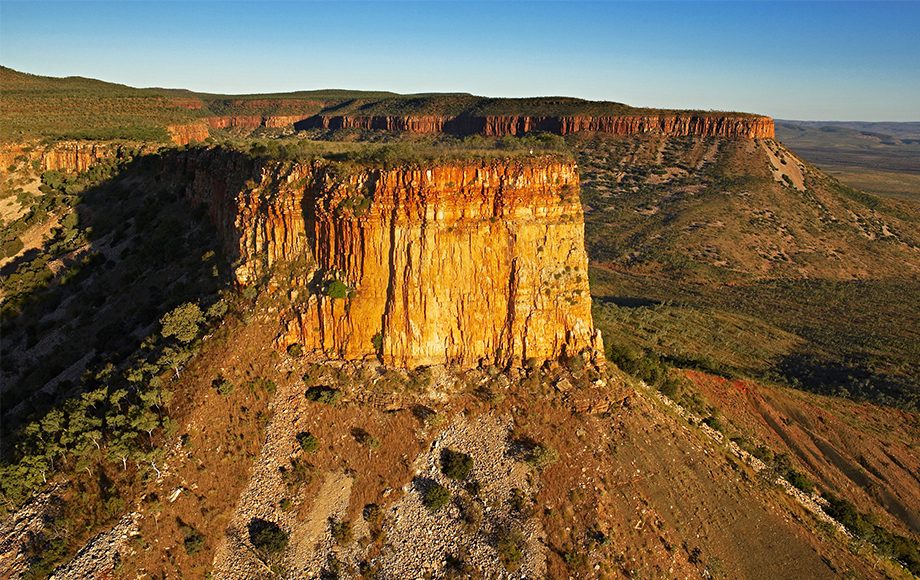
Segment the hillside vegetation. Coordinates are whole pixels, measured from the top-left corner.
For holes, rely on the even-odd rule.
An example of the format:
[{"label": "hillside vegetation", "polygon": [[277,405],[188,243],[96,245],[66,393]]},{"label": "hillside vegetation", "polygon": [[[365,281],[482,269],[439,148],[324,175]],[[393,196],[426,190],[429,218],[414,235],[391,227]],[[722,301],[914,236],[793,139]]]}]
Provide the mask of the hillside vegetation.
[{"label": "hillside vegetation", "polygon": [[184,90],[152,88],[141,89],[79,77],[55,78],[27,74],[0,66],[0,141],[21,141],[35,138],[140,139],[168,142],[169,138],[166,128],[212,117],[287,115],[307,117],[320,114],[391,115],[602,115],[645,114],[668,111],[637,108],[618,103],[589,101],[565,97],[528,98],[522,99],[481,97],[465,94],[422,94],[406,95],[375,91],[323,90],[251,95],[222,95],[199,93]]}]

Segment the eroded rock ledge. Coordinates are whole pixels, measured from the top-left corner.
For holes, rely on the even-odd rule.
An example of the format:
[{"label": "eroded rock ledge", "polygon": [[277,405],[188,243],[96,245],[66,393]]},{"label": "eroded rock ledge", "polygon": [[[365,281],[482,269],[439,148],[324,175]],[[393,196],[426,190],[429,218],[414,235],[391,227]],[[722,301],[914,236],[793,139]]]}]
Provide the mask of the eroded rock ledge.
[{"label": "eroded rock ledge", "polygon": [[338,130],[343,129],[376,130],[417,134],[431,134],[444,133],[458,135],[517,136],[538,130],[563,135],[579,132],[596,132],[623,136],[656,133],[672,136],[688,136],[739,139],[774,138],[774,119],[765,116],[725,114],[663,113],[648,115],[600,115],[539,116],[527,115],[374,115],[332,114],[267,116],[233,116],[208,118],[189,125],[173,125],[168,128],[173,142],[182,145],[207,139],[210,129],[231,129],[253,130],[261,127],[280,128]]},{"label": "eroded rock ledge", "polygon": [[233,255],[238,256],[237,279],[242,285],[268,279],[270,288],[286,295],[292,305],[282,317],[282,345],[295,343],[330,356],[353,359],[378,357],[389,365],[408,366],[439,364],[473,366],[486,361],[503,365],[528,359],[543,360],[582,352],[601,353],[600,337],[593,328],[577,171],[574,163],[545,159],[457,162],[422,168],[383,169],[340,165],[322,161],[302,163],[256,161],[213,148],[177,153],[175,171],[186,174],[188,196],[207,204]]}]

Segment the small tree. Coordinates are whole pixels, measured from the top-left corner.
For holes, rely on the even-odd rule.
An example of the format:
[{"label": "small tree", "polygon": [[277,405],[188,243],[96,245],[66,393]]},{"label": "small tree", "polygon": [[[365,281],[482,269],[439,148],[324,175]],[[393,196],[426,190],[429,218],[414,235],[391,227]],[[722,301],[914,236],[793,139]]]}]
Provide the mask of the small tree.
[{"label": "small tree", "polygon": [[258,552],[264,557],[270,557],[278,555],[286,549],[289,537],[287,533],[276,524],[266,520],[255,518],[249,523],[248,528],[250,540]]},{"label": "small tree", "polygon": [[522,533],[514,529],[502,528],[497,531],[494,539],[495,547],[498,556],[503,565],[508,571],[512,571],[518,568],[523,557],[523,553],[525,544],[525,539]]},{"label": "small tree", "polygon": [[473,461],[472,457],[464,453],[445,448],[441,454],[441,470],[448,478],[460,481],[465,480],[469,475],[473,467]]},{"label": "small tree", "polygon": [[188,555],[194,555],[200,551],[204,544],[204,537],[199,530],[177,518],[177,523],[180,532],[183,536],[183,545]]},{"label": "small tree", "polygon": [[351,524],[347,521],[340,520],[333,518],[329,519],[331,535],[336,544],[344,546],[350,544],[353,538],[353,533]]},{"label": "small tree", "polygon": [[174,337],[179,341],[183,343],[190,343],[197,337],[201,324],[204,320],[202,312],[199,306],[193,303],[186,303],[179,306],[162,317],[160,320],[162,327],[161,335],[165,337]]},{"label": "small tree", "polygon": [[307,485],[312,481],[314,474],[314,469],[312,465],[304,461],[293,459],[288,467],[280,467],[279,470],[282,480],[289,489],[293,489],[303,485]]},{"label": "small tree", "polygon": [[229,380],[220,375],[213,380],[212,386],[217,390],[219,394],[226,396],[232,394],[235,389],[235,385]]},{"label": "small tree", "polygon": [[436,482],[432,482],[429,486],[425,488],[422,494],[422,503],[430,512],[435,513],[448,504],[451,498],[450,492],[443,486]]},{"label": "small tree", "polygon": [[306,391],[305,395],[308,400],[324,404],[334,405],[341,399],[342,393],[340,390],[326,386],[315,386],[310,388]]},{"label": "small tree", "polygon": [[296,438],[302,450],[308,453],[314,452],[318,446],[318,441],[315,436],[308,432],[301,432],[297,434]]}]

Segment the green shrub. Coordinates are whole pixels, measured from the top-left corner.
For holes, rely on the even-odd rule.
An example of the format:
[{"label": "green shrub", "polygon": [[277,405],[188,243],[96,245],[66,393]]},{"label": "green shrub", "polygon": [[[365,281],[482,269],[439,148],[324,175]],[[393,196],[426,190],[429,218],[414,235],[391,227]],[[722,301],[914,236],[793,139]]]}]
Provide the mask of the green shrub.
[{"label": "green shrub", "polygon": [[192,526],[183,522],[181,519],[177,519],[179,530],[183,536],[183,545],[188,555],[194,555],[200,551],[204,544],[204,536],[196,529]]},{"label": "green shrub", "polygon": [[554,448],[541,444],[535,442],[529,439],[525,439],[517,442],[519,446],[523,447],[523,457],[524,461],[536,469],[542,469],[558,461],[559,457],[558,453]]},{"label": "green shrub", "polygon": [[284,551],[288,545],[289,535],[275,523],[263,519],[255,518],[249,523],[248,530],[251,543],[263,557],[268,557],[277,555]]},{"label": "green shrub", "polygon": [[461,481],[467,479],[473,467],[473,460],[470,455],[460,452],[445,448],[442,452],[440,457],[442,473],[451,479]]},{"label": "green shrub", "polygon": [[450,492],[443,486],[436,482],[431,482],[422,493],[422,503],[430,512],[435,513],[448,504],[451,498]]},{"label": "green shrub", "polygon": [[209,307],[206,313],[207,318],[212,319],[220,319],[226,314],[229,309],[229,306],[226,300],[221,299],[217,301]]},{"label": "green shrub", "polygon": [[235,389],[235,385],[230,381],[221,376],[219,376],[212,382],[212,386],[217,390],[219,394],[226,396],[232,394]]},{"label": "green shrub", "polygon": [[815,492],[815,484],[803,473],[793,469],[790,469],[786,474],[786,478],[793,486],[802,491],[809,494]]},{"label": "green shrub", "polygon": [[291,489],[308,484],[312,481],[314,473],[314,469],[312,465],[306,462],[297,459],[293,459],[290,466],[286,468],[283,466],[279,468],[282,480],[289,489]]},{"label": "green shrub", "polygon": [[356,194],[343,200],[339,203],[335,210],[337,215],[341,215],[349,213],[354,216],[359,217],[367,213],[372,204],[373,200],[370,198],[360,194]]},{"label": "green shrub", "polygon": [[522,490],[518,488],[512,488],[509,497],[509,505],[510,511],[514,513],[523,514],[528,506],[527,498]]},{"label": "green shrub", "polygon": [[681,382],[680,380],[668,374],[657,387],[661,393],[671,399],[676,399],[680,392]]},{"label": "green shrub", "polygon": [[383,346],[383,336],[381,332],[377,332],[371,339],[371,343],[374,348],[374,350],[378,352],[382,350]]},{"label": "green shrub", "polygon": [[509,571],[513,571],[517,569],[523,556],[523,552],[525,541],[523,534],[517,530],[509,528],[500,528],[496,533],[494,538],[495,548],[499,558],[504,567]]},{"label": "green shrub", "polygon": [[326,386],[315,386],[309,388],[305,394],[306,398],[311,401],[330,405],[334,405],[338,403],[342,396],[342,392],[340,390]]},{"label": "green shrub", "polygon": [[25,246],[19,237],[5,240],[0,245],[0,258],[11,257],[17,255]]},{"label": "green shrub", "polygon": [[362,515],[371,527],[379,526],[383,518],[383,513],[380,507],[376,504],[366,504],[362,511]]},{"label": "green shrub", "polygon": [[774,458],[774,454],[769,448],[763,445],[759,445],[750,452],[756,458],[766,463],[772,462]]},{"label": "green shrub", "polygon": [[243,289],[242,294],[243,298],[250,301],[254,300],[258,295],[258,291],[257,287],[253,286],[249,286]]},{"label": "green shrub", "polygon": [[379,440],[364,429],[358,428],[353,428],[351,431],[352,436],[358,443],[369,447],[373,449],[379,448],[381,444]]},{"label": "green shrub", "polygon": [[853,535],[873,544],[884,555],[900,563],[915,576],[920,576],[920,548],[912,539],[892,533],[876,523],[871,515],[860,513],[850,501],[835,496],[827,493],[825,497],[828,503],[824,509],[826,513],[838,521]]},{"label": "green shrub", "polygon": [[780,453],[775,456],[773,462],[773,468],[777,473],[795,487],[800,490],[807,493],[812,493],[815,489],[815,484],[803,473],[797,470],[792,464],[789,455],[785,453]]},{"label": "green shrub", "polygon": [[292,357],[299,358],[303,356],[303,347],[298,343],[293,343],[287,347],[287,354]]},{"label": "green shrub", "polygon": [[716,415],[711,415],[702,420],[703,423],[716,431],[723,432],[724,428],[721,421]]},{"label": "green shrub", "polygon": [[336,544],[344,546],[352,542],[353,536],[352,526],[349,522],[330,518],[329,522],[331,535]]},{"label": "green shrub", "polygon": [[343,299],[348,297],[351,292],[347,284],[337,279],[333,279],[326,283],[324,290],[325,295],[333,299]]},{"label": "green shrub", "polygon": [[264,391],[270,395],[276,393],[277,385],[273,380],[262,377],[261,377],[248,381],[245,385],[251,393],[256,393],[260,391]]},{"label": "green shrub", "polygon": [[563,364],[565,365],[566,369],[573,373],[579,372],[584,369],[585,363],[581,356],[577,355],[573,355],[564,357]]},{"label": "green shrub", "polygon": [[313,453],[318,447],[318,440],[315,436],[308,432],[301,432],[296,435],[296,438],[302,450],[308,453]]}]

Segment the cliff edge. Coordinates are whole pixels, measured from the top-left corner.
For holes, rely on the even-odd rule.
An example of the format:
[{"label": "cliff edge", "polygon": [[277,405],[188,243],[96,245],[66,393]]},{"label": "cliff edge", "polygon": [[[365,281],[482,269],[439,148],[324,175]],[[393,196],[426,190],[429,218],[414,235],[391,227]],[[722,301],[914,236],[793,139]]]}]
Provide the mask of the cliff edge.
[{"label": "cliff edge", "polygon": [[291,304],[282,316],[281,345],[299,344],[308,350],[350,360],[376,357],[388,364],[408,367],[433,364],[473,366],[486,362],[501,365],[569,356],[588,350],[593,357],[603,350],[592,323],[582,214],[575,163],[540,158],[440,163],[425,167],[374,168],[318,161],[294,163],[253,160],[215,149],[180,153],[180,162],[189,174],[187,193],[194,200],[206,203],[233,256],[237,257],[236,280],[243,285],[265,280]]}]

